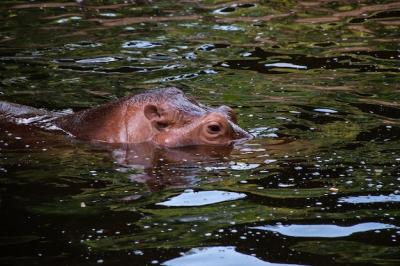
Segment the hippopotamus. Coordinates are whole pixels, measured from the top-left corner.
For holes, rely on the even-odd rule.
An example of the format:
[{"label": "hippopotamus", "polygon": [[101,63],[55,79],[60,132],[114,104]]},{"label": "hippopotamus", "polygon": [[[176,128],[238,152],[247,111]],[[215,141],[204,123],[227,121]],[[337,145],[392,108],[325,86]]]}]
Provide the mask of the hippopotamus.
[{"label": "hippopotamus", "polygon": [[237,142],[253,138],[250,134],[238,126],[235,112],[228,106],[213,108],[203,105],[188,97],[179,89],[171,87],[160,89],[150,90],[143,93],[127,97],[93,108],[70,114],[51,112],[26,106],[4,102],[0,102],[0,120],[15,121],[23,121],[27,124],[54,129],[58,128],[79,139],[84,140],[108,143],[137,143],[150,142],[159,146],[172,148],[177,147],[205,145],[210,146],[229,146]]}]

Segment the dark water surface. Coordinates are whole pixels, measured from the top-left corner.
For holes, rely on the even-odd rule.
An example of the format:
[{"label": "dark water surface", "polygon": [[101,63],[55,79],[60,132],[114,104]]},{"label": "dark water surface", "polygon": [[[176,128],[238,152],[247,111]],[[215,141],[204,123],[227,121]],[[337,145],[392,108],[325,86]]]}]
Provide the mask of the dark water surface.
[{"label": "dark water surface", "polygon": [[35,130],[26,125],[0,125],[0,265],[287,265],[400,265],[400,3],[396,1],[216,1],[88,1],[81,7],[71,1],[0,1],[0,100],[65,112],[77,111],[155,87],[177,86],[207,105],[230,105],[238,112],[240,125],[254,134],[256,138],[229,151],[198,149],[157,150],[148,145],[101,147],[48,132]]}]

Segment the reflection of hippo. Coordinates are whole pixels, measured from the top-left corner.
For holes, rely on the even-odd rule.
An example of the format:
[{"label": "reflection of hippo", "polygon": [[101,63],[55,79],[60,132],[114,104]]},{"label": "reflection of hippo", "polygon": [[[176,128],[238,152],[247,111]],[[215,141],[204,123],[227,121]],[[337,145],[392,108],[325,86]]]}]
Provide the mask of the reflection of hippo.
[{"label": "reflection of hippo", "polygon": [[[198,181],[204,173],[204,166],[221,166],[226,164],[231,161],[230,154],[234,146],[192,146],[176,148],[161,147],[161,146],[148,142],[132,144],[104,143],[91,143],[91,145],[79,145],[77,150],[76,141],[70,141],[62,135],[55,135],[50,132],[41,130],[35,126],[29,125],[21,125],[10,122],[2,122],[0,125],[0,147],[13,152],[18,151],[35,152],[42,151],[45,153],[50,150],[50,157],[56,157],[63,162],[75,162],[77,154],[83,161],[92,160],[91,154],[96,154],[95,158],[102,158],[107,162],[107,153],[111,156],[110,161],[114,161],[116,169],[121,172],[127,172],[128,178],[134,182],[144,183],[150,191],[158,191],[166,187],[187,187],[192,185]],[[207,178],[209,181],[216,177],[207,173]],[[98,159],[93,159],[94,163]],[[0,164],[0,173],[2,168]],[[3,145],[7,142],[7,146]]]},{"label": "reflection of hippo", "polygon": [[[111,144],[95,146],[101,149],[105,148],[110,151],[114,161],[118,163],[120,171],[135,169],[137,173],[133,173],[129,175],[129,179],[135,182],[144,183],[152,191],[158,191],[166,187],[186,187],[198,181],[199,177],[204,169],[204,165],[210,166],[215,165],[221,166],[229,161],[229,156],[233,147],[229,146],[225,147],[207,146],[195,146],[176,148],[170,148],[160,147],[148,142],[137,144]],[[213,176],[207,177],[211,180]]]},{"label": "reflection of hippo", "polygon": [[250,138],[252,136],[237,126],[235,112],[225,105],[215,109],[204,106],[186,97],[181,90],[174,88],[167,88],[154,90],[137,95],[128,97],[91,109],[68,115],[62,115],[48,112],[24,106],[0,102],[0,118],[19,121],[23,119],[41,127],[44,123],[48,128],[50,123],[56,126],[80,139],[111,143],[131,143],[152,142],[160,146],[175,147],[198,145],[211,145],[228,146],[237,140]]},{"label": "reflection of hippo", "polygon": [[130,168],[135,168],[136,166],[140,166],[140,168],[149,169],[158,167],[163,164],[174,165],[178,165],[184,163],[185,165],[196,164],[204,162],[210,163],[213,162],[221,162],[228,158],[233,148],[232,146],[221,147],[211,146],[194,146],[175,148],[160,147],[148,142],[132,144],[110,144],[94,145],[93,147],[103,150],[105,149],[111,151],[111,154],[115,162],[122,166]]}]

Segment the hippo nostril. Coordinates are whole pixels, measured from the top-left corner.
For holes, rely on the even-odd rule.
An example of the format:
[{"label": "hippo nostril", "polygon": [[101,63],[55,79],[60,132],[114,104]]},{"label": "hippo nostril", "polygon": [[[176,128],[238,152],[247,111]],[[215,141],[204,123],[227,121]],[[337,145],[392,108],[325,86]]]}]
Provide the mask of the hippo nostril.
[{"label": "hippo nostril", "polygon": [[213,134],[218,134],[221,130],[221,126],[219,124],[215,123],[208,125],[207,129],[208,131],[208,133]]}]

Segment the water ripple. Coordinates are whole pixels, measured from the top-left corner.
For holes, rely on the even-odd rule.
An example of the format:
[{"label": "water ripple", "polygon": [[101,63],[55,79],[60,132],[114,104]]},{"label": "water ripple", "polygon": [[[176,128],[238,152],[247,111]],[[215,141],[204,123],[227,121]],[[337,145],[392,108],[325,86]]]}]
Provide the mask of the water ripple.
[{"label": "water ripple", "polygon": [[76,63],[83,64],[90,64],[103,63],[107,63],[111,62],[118,61],[118,59],[114,57],[96,57],[98,58],[93,58],[77,60]]}]

